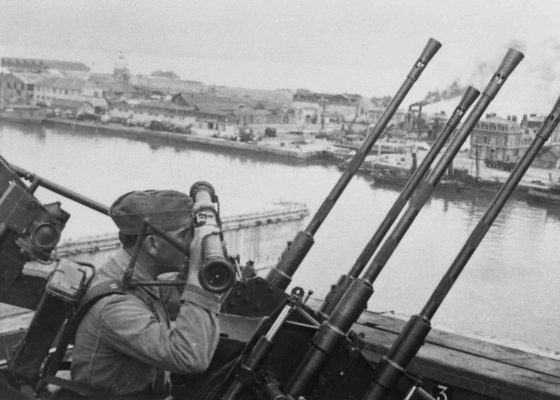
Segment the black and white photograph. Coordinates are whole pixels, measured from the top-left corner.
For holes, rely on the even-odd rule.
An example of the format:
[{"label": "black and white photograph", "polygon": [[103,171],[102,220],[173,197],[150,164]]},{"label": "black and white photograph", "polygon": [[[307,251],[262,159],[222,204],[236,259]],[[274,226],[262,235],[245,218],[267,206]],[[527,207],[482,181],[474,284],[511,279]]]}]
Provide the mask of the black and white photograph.
[{"label": "black and white photograph", "polygon": [[0,0],[0,400],[560,400],[560,1],[330,0],[165,0]]}]

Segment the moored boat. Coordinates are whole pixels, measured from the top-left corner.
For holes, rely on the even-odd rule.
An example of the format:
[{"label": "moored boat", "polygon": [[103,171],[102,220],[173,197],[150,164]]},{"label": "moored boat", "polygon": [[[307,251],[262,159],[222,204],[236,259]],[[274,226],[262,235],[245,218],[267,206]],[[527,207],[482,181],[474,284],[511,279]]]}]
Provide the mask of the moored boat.
[{"label": "moored boat", "polygon": [[560,206],[560,185],[548,185],[546,186],[538,187],[536,186],[529,189],[527,193],[527,197],[529,200],[546,203],[552,204]]},{"label": "moored boat", "polygon": [[[369,174],[374,180],[371,185],[372,187],[385,186],[394,187],[400,189],[407,183],[411,176],[409,171],[399,169],[383,168],[377,168],[369,172]],[[462,181],[454,178],[444,177],[440,182],[437,187],[438,190],[442,190],[459,191],[466,188]]]},{"label": "moored boat", "polygon": [[535,185],[530,187],[527,193],[527,198],[530,200],[543,203],[556,205],[560,206],[560,159],[556,165],[554,169],[549,173],[549,180],[545,184],[539,185]]}]

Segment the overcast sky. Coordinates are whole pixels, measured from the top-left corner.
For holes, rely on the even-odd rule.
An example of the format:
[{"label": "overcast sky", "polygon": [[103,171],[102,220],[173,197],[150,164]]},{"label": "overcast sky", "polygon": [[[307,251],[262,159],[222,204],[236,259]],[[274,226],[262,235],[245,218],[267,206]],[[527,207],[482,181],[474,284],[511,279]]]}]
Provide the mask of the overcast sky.
[{"label": "overcast sky", "polygon": [[306,88],[319,91],[360,93],[366,96],[394,94],[430,36],[438,40],[444,45],[409,96],[410,101],[422,99],[428,90],[445,88],[458,78],[463,85],[472,84],[482,90],[510,46],[522,51],[527,55],[495,102],[514,112],[548,112],[560,92],[560,1],[544,0],[532,1],[513,0],[413,1],[386,0],[330,1],[326,0],[238,1],[191,0],[187,1],[154,1],[134,0],[104,1],[53,0],[45,1],[0,0],[0,55],[73,59],[86,63],[94,70],[110,71],[120,49],[126,54],[132,73],[149,73],[156,69],[173,69],[183,78],[218,84],[258,88]]}]

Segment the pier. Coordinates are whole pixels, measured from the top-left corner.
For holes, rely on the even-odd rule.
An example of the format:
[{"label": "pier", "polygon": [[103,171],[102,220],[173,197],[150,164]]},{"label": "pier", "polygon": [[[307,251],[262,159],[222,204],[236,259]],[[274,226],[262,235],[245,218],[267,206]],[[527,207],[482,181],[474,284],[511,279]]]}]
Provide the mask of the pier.
[{"label": "pier", "polygon": [[70,120],[58,119],[47,119],[43,122],[46,127],[73,129],[79,128],[82,132],[93,132],[100,135],[114,135],[123,136],[132,139],[160,139],[172,141],[179,143],[190,143],[205,147],[223,149],[260,154],[267,156],[281,158],[285,158],[296,161],[303,162],[315,160],[320,160],[324,158],[325,146],[303,146],[286,144],[282,145],[278,144],[267,146],[250,142],[241,142],[193,134],[186,134],[153,130],[148,130],[141,127],[133,127],[110,123],[108,124]]}]

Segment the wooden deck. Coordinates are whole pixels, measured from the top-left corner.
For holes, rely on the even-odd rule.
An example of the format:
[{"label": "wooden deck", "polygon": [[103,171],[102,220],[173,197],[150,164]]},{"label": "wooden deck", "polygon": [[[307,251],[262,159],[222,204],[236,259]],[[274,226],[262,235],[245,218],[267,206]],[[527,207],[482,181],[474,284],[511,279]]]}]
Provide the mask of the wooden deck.
[{"label": "wooden deck", "polygon": [[[438,330],[432,330],[426,342],[409,368],[413,374],[417,374],[434,383],[448,387],[453,394],[450,399],[466,399],[483,398],[472,394],[481,393],[490,398],[515,400],[538,399],[546,400],[560,399],[560,355],[534,350],[514,348],[483,340],[459,335]],[[364,334],[366,345],[364,350],[368,359],[378,361],[381,355],[387,354],[406,321],[368,312],[363,314],[358,323],[354,325],[353,331]]]},{"label": "wooden deck", "polygon": [[[411,372],[422,376],[428,388],[439,386],[447,389],[448,400],[483,399],[525,400],[529,399],[546,400],[560,399],[560,355],[519,349],[438,330],[432,330],[427,341],[410,367]],[[364,336],[365,346],[363,350],[369,361],[376,362],[388,351],[406,321],[389,316],[366,312],[352,328],[355,332]],[[6,366],[5,354],[23,335],[32,318],[33,311],[0,303],[0,368]],[[250,331],[246,331],[240,336],[250,336]]]}]

